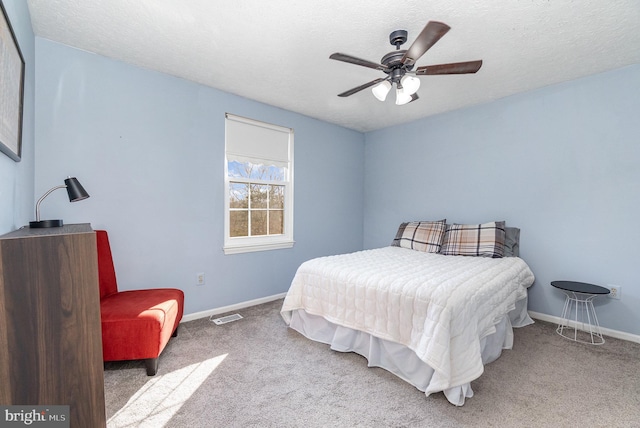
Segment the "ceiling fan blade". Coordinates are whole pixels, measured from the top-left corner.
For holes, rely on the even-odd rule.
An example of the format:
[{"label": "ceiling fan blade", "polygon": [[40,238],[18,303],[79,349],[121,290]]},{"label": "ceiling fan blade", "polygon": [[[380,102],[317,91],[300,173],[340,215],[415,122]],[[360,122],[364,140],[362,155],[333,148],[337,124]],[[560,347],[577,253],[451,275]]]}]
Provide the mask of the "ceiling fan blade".
[{"label": "ceiling fan blade", "polygon": [[417,100],[418,98],[419,100],[419,97],[417,93],[415,93],[411,95],[411,101],[408,102],[410,103]]},{"label": "ceiling fan blade", "polygon": [[328,58],[349,63],[379,70],[384,71],[389,69],[386,66],[366,60],[355,57],[350,55],[339,53],[334,53]]},{"label": "ceiling fan blade", "polygon": [[356,93],[362,90],[375,85],[387,79],[385,78],[379,78],[372,81],[359,86],[344,92],[340,94],[337,95],[340,97],[346,97]]},{"label": "ceiling fan blade", "polygon": [[442,37],[449,31],[450,27],[443,23],[435,21],[429,21],[422,31],[410,47],[405,53],[401,61],[405,66],[411,66],[429,49]]},{"label": "ceiling fan blade", "polygon": [[425,66],[419,67],[415,70],[416,75],[435,75],[458,74],[465,74],[476,73],[481,68],[483,61],[481,60],[477,60],[475,61],[471,61],[455,63],[444,64]]}]

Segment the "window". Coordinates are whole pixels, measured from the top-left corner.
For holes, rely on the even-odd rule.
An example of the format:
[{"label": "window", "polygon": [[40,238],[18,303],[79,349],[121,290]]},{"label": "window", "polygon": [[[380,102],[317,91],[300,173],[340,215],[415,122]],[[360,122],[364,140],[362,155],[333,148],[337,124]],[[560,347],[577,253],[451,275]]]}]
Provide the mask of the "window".
[{"label": "window", "polygon": [[224,252],[228,254],[293,247],[293,133],[292,129],[256,121],[227,113],[225,123],[226,136],[225,177],[225,229]]}]

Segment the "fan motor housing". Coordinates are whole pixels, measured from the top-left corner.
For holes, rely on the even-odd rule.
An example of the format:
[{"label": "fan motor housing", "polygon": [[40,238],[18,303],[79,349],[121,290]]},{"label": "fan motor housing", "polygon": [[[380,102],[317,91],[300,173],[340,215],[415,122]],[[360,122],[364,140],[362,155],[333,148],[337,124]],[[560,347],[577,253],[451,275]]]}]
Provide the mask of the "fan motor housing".
[{"label": "fan motor housing", "polygon": [[401,60],[405,54],[406,50],[397,50],[386,54],[382,57],[381,62],[384,65],[389,68],[396,66],[402,65]]}]

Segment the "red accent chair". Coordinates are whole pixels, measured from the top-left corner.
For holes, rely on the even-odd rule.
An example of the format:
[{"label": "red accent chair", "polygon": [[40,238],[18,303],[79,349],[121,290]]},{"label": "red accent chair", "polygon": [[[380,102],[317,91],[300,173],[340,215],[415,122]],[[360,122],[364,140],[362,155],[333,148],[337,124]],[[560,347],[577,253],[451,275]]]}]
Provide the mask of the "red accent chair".
[{"label": "red accent chair", "polygon": [[177,336],[178,327],[183,315],[184,301],[184,294],[182,290],[169,288],[147,289],[118,292],[114,266],[107,232],[103,230],[96,230],[98,258],[103,354],[103,361],[138,360],[145,360],[147,375],[154,376],[157,372],[158,358],[171,337]]}]

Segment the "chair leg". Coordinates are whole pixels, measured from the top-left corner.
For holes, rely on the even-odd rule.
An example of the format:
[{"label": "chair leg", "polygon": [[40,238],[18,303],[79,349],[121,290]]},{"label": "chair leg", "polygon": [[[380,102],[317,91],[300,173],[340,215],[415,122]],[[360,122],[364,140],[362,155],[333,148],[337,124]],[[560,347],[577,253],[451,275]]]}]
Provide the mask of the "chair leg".
[{"label": "chair leg", "polygon": [[178,335],[178,330],[179,326],[177,326],[175,330],[171,336],[172,337],[177,337]]},{"label": "chair leg", "polygon": [[155,376],[156,373],[158,368],[158,358],[148,358],[150,359],[145,359],[145,363],[147,374],[147,376]]}]

